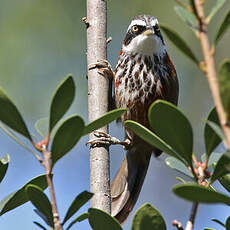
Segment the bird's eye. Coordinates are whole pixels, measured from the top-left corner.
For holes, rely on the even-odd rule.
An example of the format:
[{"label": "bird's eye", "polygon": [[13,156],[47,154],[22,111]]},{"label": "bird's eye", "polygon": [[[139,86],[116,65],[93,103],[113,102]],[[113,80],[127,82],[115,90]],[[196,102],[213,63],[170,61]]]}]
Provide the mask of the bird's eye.
[{"label": "bird's eye", "polygon": [[137,25],[133,25],[135,26],[132,26],[132,31],[136,33],[136,31],[137,33],[139,29]]}]

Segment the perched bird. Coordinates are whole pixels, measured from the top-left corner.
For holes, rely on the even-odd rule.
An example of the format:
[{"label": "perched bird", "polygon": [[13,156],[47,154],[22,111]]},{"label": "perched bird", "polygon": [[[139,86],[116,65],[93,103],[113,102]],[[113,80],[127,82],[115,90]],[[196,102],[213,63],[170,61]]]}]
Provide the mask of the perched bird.
[{"label": "perched bird", "polygon": [[[172,62],[166,50],[165,44],[160,29],[158,21],[155,17],[148,15],[139,15],[133,19],[128,27],[114,74],[115,98],[117,108],[128,108],[128,110],[122,117],[122,123],[126,120],[133,120],[138,122],[148,128],[151,129],[148,119],[148,111],[150,106],[155,100],[160,99],[166,100],[177,105],[178,99],[178,95],[179,89],[176,71]],[[120,168],[112,182],[111,186],[112,206],[112,216],[116,217],[120,223],[124,222],[135,205],[143,184],[149,164],[152,151],[156,156],[160,156],[161,151],[151,146],[139,138],[131,131],[126,128],[126,133],[127,137],[131,142],[130,146],[127,151],[126,156]]]},{"label": "perched bird", "polygon": [[[153,131],[148,120],[148,111],[151,104],[158,99],[166,100],[177,105],[179,88],[177,76],[175,68],[166,50],[165,44],[160,29],[158,21],[155,17],[148,15],[139,15],[133,19],[128,27],[115,70],[112,74],[114,82],[114,89],[116,105],[117,108],[128,108],[127,112],[121,117],[122,122],[129,120],[133,120],[138,122]],[[126,155],[120,168],[111,184],[112,210],[111,215],[115,217],[121,224],[125,221],[132,210],[137,200],[143,184],[147,171],[152,152],[156,156],[160,156],[161,150],[157,149],[145,142],[131,131],[125,128],[127,139],[129,142]],[[98,64],[91,67],[103,68],[103,73],[109,74],[109,68],[105,69],[103,64]],[[92,145],[98,142],[94,140],[88,143]]]}]

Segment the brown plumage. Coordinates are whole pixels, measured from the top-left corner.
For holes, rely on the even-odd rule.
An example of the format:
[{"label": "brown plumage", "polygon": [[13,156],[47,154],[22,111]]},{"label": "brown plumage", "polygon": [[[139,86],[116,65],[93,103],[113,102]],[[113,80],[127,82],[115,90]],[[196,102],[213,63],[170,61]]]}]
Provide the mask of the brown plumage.
[{"label": "brown plumage", "polygon": [[[151,130],[147,115],[150,106],[156,99],[163,99],[176,104],[178,100],[178,83],[176,71],[172,62],[168,54],[165,49],[165,45],[159,29],[158,21],[155,17],[147,15],[140,15],[133,19],[128,29],[120,54],[114,75],[114,79],[116,106],[119,108],[127,107],[128,111],[122,116],[122,123],[126,120],[135,120]],[[131,141],[131,146],[127,151],[126,156],[118,172],[113,180],[111,185],[112,207],[112,215],[116,217],[121,224],[125,221],[135,205],[143,184],[149,164],[150,159],[152,152],[157,156],[162,152],[146,143],[138,137],[130,130],[126,129],[126,135]]]}]

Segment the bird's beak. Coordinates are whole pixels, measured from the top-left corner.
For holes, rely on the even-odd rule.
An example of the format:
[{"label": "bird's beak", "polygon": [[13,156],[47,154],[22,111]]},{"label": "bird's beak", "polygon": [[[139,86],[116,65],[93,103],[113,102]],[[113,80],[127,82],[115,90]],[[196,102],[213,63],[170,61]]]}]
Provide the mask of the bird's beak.
[{"label": "bird's beak", "polygon": [[148,29],[144,31],[143,34],[144,35],[149,36],[154,34],[154,32],[150,29]]}]

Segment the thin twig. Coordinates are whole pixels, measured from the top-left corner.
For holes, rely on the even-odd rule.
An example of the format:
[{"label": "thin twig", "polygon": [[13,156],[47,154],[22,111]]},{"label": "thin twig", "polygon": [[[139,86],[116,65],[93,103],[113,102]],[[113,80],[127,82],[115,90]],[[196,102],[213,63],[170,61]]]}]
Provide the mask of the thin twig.
[{"label": "thin twig", "polygon": [[198,17],[199,26],[198,37],[200,41],[203,54],[206,67],[204,72],[207,78],[212,95],[214,102],[216,106],[217,113],[220,121],[221,126],[226,137],[226,146],[229,151],[230,149],[230,128],[227,123],[227,118],[221,99],[219,89],[218,80],[215,65],[212,49],[211,50],[210,46],[207,33],[207,23],[205,19],[203,5],[203,1],[201,0],[194,0],[195,6],[197,11]]},{"label": "thin twig", "polygon": [[178,4],[178,5],[182,6],[182,7],[187,9],[189,12],[193,13],[193,11],[191,7],[180,0],[175,0]]},{"label": "thin twig", "polygon": [[185,230],[192,230],[194,229],[194,225],[197,212],[198,206],[200,204],[196,203],[193,203],[192,209],[191,210],[191,214],[188,222],[187,222]]},{"label": "thin twig", "polygon": [[51,154],[48,150],[47,152],[47,147],[48,146],[44,145],[42,147],[43,163],[44,168],[45,166],[46,173],[46,177],[48,185],[50,191],[51,199],[51,203],[53,216],[54,226],[54,230],[63,230],[62,226],[60,222],[57,206],[56,200],[53,183],[51,171],[51,164],[50,166],[51,158]]},{"label": "thin twig", "polygon": [[172,223],[172,225],[178,229],[179,230],[184,230],[183,226],[182,226],[181,222],[180,222],[176,220],[175,219]]}]

